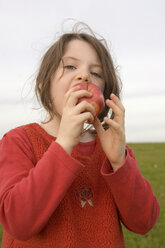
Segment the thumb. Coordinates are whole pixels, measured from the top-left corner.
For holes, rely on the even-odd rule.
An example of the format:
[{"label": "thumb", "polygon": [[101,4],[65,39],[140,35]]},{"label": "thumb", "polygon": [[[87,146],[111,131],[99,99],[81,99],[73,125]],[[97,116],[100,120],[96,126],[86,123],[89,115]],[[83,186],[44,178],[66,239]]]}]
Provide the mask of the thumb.
[{"label": "thumb", "polygon": [[104,130],[104,129],[101,124],[100,120],[96,117],[95,118],[93,123],[92,123],[95,128],[98,135],[99,136],[101,136],[103,134]]}]

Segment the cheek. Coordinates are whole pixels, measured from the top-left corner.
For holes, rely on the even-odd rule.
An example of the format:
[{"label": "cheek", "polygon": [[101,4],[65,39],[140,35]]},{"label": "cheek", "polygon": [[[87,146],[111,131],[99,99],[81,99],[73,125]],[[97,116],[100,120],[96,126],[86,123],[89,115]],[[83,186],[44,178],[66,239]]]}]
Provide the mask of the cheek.
[{"label": "cheek", "polygon": [[104,91],[105,85],[104,81],[98,81],[94,84],[99,88],[100,88],[103,93]]},{"label": "cheek", "polygon": [[104,92],[105,84],[105,82],[102,82],[101,85],[101,87],[100,87],[102,91],[103,92]]},{"label": "cheek", "polygon": [[56,95],[58,96],[52,96],[53,110],[54,114],[56,115],[57,114],[61,116],[62,115],[63,103],[61,100],[61,99],[60,95]]},{"label": "cheek", "polygon": [[51,93],[51,99],[53,103],[54,111],[61,115],[62,115],[63,107],[63,102],[64,96],[68,90],[69,89],[68,86],[62,84],[62,82],[56,84],[52,84],[51,89],[50,87]]}]

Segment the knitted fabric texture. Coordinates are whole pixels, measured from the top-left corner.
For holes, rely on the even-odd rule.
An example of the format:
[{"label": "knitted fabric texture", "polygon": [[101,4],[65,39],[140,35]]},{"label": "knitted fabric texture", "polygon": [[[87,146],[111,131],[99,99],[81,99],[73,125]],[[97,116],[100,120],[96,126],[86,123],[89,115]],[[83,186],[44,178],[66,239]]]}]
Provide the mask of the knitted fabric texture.
[{"label": "knitted fabric texture", "polygon": [[[74,181],[64,197],[58,206],[42,231],[27,241],[20,241],[15,239],[6,232],[4,230],[3,243],[3,248],[49,248],[53,247],[64,248],[123,248],[125,247],[120,223],[117,210],[110,189],[106,183],[100,172],[101,166],[105,159],[105,155],[101,148],[101,145],[97,136],[96,137],[96,142],[94,150],[90,157],[80,155],[74,147],[71,156],[80,161],[85,167],[80,173]],[[36,162],[41,159],[43,155],[47,150],[51,143],[56,139],[49,135],[36,123],[32,123],[21,127],[25,130],[25,131],[32,145],[36,160]]]}]

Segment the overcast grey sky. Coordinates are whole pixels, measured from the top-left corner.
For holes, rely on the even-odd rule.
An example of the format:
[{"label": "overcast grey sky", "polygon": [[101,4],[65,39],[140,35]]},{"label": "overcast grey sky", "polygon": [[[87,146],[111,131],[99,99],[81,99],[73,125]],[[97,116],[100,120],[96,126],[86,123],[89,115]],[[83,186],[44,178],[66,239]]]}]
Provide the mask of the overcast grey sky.
[{"label": "overcast grey sky", "polygon": [[[165,63],[165,0],[140,0],[136,1],[132,0],[117,0],[113,1],[105,0],[85,0],[81,1],[73,0],[68,1],[38,0],[30,0],[26,1],[20,0],[0,0],[0,117],[0,137],[9,130],[25,123],[42,121],[40,111],[33,110],[32,92],[31,88],[34,83],[34,74],[36,73],[41,57],[49,46],[55,39],[58,32],[61,32],[62,23],[67,18],[73,18],[79,21],[83,21],[90,25],[93,30],[106,38],[112,55],[116,65],[119,65],[119,71],[123,84],[122,100],[126,110],[126,132],[127,142],[150,142],[165,141],[165,75],[164,71]],[[65,29],[69,28],[72,22],[65,25]]]}]

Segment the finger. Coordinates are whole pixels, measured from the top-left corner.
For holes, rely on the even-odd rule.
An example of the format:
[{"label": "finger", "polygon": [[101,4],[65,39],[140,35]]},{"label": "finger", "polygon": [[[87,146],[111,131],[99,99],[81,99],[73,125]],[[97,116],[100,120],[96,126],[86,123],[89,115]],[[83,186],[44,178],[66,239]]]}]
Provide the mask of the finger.
[{"label": "finger", "polygon": [[100,121],[96,116],[93,123],[92,123],[95,128],[98,135],[101,136],[101,135],[104,131],[104,129]]},{"label": "finger", "polygon": [[111,100],[106,100],[106,105],[110,108],[111,108],[115,115],[115,116],[113,120],[117,123],[123,127],[124,127],[125,123],[125,113]]},{"label": "finger", "polygon": [[65,105],[69,98],[72,93],[76,91],[80,90],[80,86],[74,86],[72,87],[65,93],[64,98],[64,105]]},{"label": "finger", "polygon": [[67,102],[68,106],[72,107],[76,105],[79,99],[83,97],[87,97],[87,98],[92,96],[92,93],[86,90],[80,90],[72,92],[71,91],[69,98],[68,96],[68,100]]},{"label": "finger", "polygon": [[119,123],[118,123],[113,120],[106,117],[104,119],[105,123],[106,123],[112,128],[119,133],[120,131],[121,133],[121,127]]},{"label": "finger", "polygon": [[75,106],[75,114],[79,114],[85,112],[91,112],[94,117],[96,116],[96,112],[95,109],[92,104],[91,104],[84,100],[84,101],[81,102]]},{"label": "finger", "polygon": [[106,100],[106,104],[109,108],[113,109],[112,110],[115,114],[115,116],[122,117],[124,116],[124,112],[119,108],[113,100],[106,99],[108,100]]},{"label": "finger", "polygon": [[125,112],[125,109],[122,103],[121,102],[121,101],[116,95],[112,93],[111,95],[110,93],[110,97],[117,106],[124,112]]},{"label": "finger", "polygon": [[91,112],[83,112],[85,113],[81,113],[79,116],[79,119],[81,123],[87,121],[89,122],[87,123],[93,123],[94,121],[94,117]]}]

